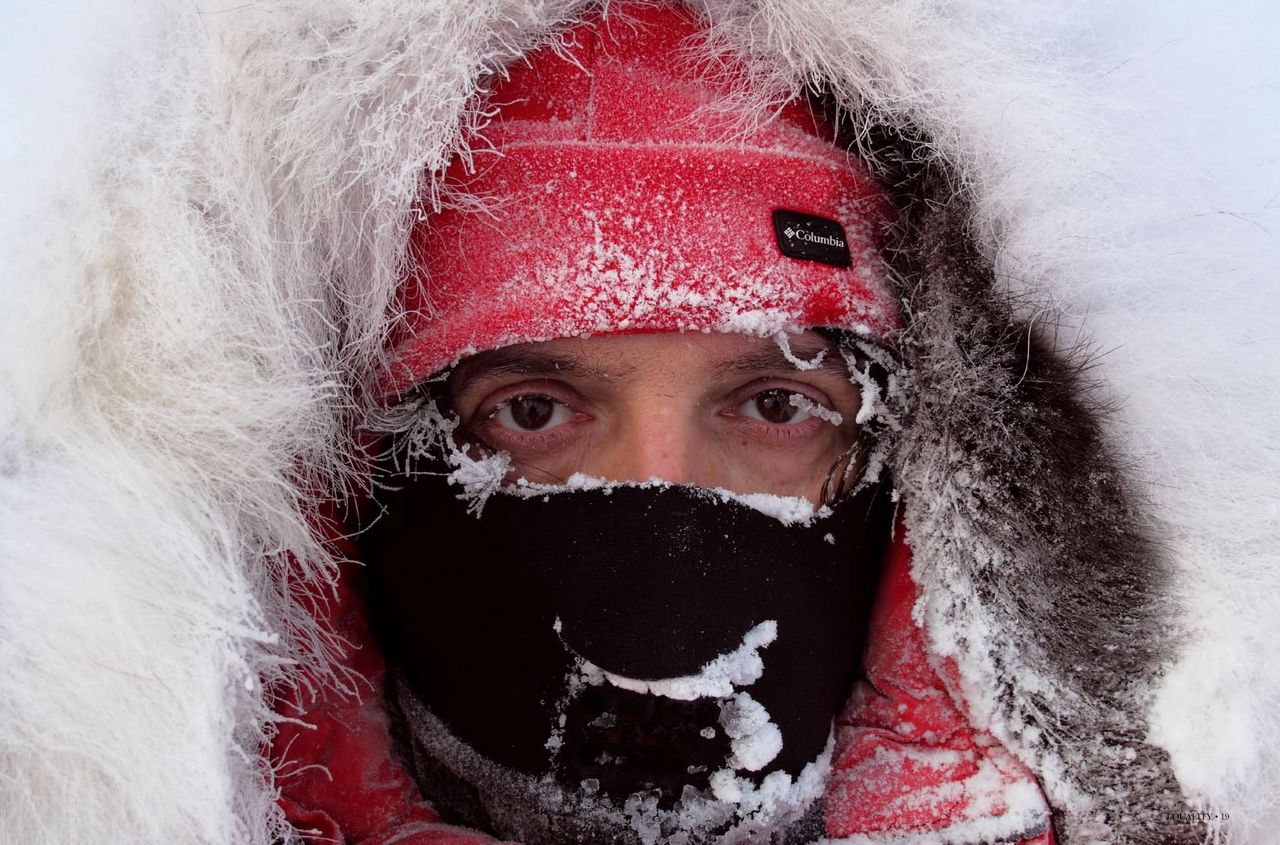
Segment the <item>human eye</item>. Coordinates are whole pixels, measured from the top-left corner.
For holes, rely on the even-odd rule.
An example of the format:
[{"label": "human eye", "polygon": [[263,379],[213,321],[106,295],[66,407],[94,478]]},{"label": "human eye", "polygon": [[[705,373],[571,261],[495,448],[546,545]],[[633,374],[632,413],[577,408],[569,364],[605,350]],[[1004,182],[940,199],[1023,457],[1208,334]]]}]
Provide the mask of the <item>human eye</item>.
[{"label": "human eye", "polygon": [[538,380],[513,383],[490,390],[487,396],[469,411],[463,411],[468,427],[477,438],[493,448],[509,451],[517,460],[527,452],[543,453],[564,448],[577,440],[585,425],[594,419],[588,404],[574,388],[559,381]]},{"label": "human eye", "polygon": [[[769,424],[791,426],[803,423],[814,417],[806,407],[814,404],[811,400],[795,391],[782,388],[771,388],[756,393],[739,404],[734,410],[737,415]],[[795,401],[792,397],[799,397],[799,401]]]},{"label": "human eye", "polygon": [[566,404],[549,395],[529,393],[512,396],[504,400],[489,411],[486,420],[511,432],[524,433],[536,433],[549,431],[570,422],[574,417],[574,411]]},{"label": "human eye", "polygon": [[844,415],[833,409],[832,403],[816,390],[812,393],[791,387],[772,386],[767,389],[755,391],[732,410],[731,415],[775,426],[793,427],[812,422],[816,426],[821,420],[838,427],[843,423]]}]

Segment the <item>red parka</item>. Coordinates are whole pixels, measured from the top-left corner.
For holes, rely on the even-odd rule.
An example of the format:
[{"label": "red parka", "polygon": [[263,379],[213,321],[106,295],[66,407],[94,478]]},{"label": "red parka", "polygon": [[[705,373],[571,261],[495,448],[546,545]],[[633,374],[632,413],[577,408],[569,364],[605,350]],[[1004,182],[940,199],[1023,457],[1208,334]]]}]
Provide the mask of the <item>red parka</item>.
[{"label": "red parka", "polygon": [[[833,840],[861,836],[860,842],[1017,842],[1023,845],[1053,845],[1049,808],[1034,777],[989,734],[973,729],[953,691],[957,682],[951,665],[931,661],[911,611],[919,593],[910,575],[911,558],[906,541],[900,535],[887,556],[871,621],[863,675],[835,723],[837,744],[824,800],[825,833]],[[351,693],[300,688],[281,705],[291,721],[283,725],[269,754],[280,776],[281,803],[293,825],[314,845],[459,845],[494,841],[487,835],[443,824],[394,755],[383,691],[385,664],[372,637],[360,593],[360,567],[347,564],[334,601],[315,608],[346,640],[342,663],[353,688]],[[447,597],[424,598],[426,613],[432,601],[446,601]]]}]

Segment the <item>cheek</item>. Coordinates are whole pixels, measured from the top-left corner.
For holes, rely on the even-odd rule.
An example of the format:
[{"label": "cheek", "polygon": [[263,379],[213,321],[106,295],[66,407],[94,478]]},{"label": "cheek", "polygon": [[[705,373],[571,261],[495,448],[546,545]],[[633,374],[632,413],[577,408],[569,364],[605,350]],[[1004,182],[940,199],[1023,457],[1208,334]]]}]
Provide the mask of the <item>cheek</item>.
[{"label": "cheek", "polygon": [[758,492],[807,498],[816,502],[823,484],[832,468],[853,443],[854,433],[848,424],[839,428],[824,423],[810,435],[789,437],[781,434],[766,438],[738,433],[719,438],[717,443],[711,445],[732,482],[728,486],[740,492]]},{"label": "cheek", "polygon": [[502,449],[511,457],[511,467],[504,482],[511,484],[522,478],[534,483],[556,485],[565,483],[572,474],[583,471],[590,464],[590,450],[588,437],[567,438],[552,448],[540,448],[536,446],[516,446],[508,445]]}]

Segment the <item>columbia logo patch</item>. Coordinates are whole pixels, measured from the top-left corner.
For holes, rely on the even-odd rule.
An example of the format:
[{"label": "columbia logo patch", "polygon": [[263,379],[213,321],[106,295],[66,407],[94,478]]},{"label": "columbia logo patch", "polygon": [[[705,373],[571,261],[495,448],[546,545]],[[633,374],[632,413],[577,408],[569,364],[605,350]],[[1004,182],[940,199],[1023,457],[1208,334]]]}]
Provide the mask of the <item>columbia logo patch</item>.
[{"label": "columbia logo patch", "polygon": [[839,267],[851,267],[851,257],[844,229],[837,221],[793,211],[779,209],[773,211],[772,218],[778,246],[783,255],[796,259],[817,261]]}]

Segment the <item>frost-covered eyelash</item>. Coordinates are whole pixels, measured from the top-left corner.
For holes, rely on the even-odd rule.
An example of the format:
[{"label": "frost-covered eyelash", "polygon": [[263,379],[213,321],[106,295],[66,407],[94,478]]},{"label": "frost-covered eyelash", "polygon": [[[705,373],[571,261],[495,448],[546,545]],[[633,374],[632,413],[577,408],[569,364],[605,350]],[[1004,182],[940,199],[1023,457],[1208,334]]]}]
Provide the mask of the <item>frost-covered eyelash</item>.
[{"label": "frost-covered eyelash", "polygon": [[513,401],[520,399],[522,395],[517,395],[508,398],[493,406],[486,411],[479,412],[476,416],[486,422],[491,420],[502,411],[510,406]]},{"label": "frost-covered eyelash", "polygon": [[[762,394],[777,393],[785,395],[791,405],[822,419],[839,426],[843,416],[828,405],[797,388],[786,384],[777,384],[773,378],[762,378],[736,391],[738,397],[735,401],[734,408],[746,403],[758,399]],[[810,389],[820,392],[816,387],[810,386]]]},{"label": "frost-covered eyelash", "polygon": [[806,412],[835,426],[840,426],[843,422],[843,415],[837,411],[815,401],[803,394],[796,392],[791,392],[788,397],[789,404]]},{"label": "frost-covered eyelash", "polygon": [[514,402],[523,398],[542,398],[559,405],[568,406],[566,402],[551,394],[528,391],[523,391],[511,394],[486,411],[478,411],[476,415],[481,416],[485,419],[491,418],[495,414],[508,407]]},{"label": "frost-covered eyelash", "polygon": [[517,437],[528,443],[547,442],[550,438],[564,434],[560,430],[570,419],[563,419],[555,425],[537,429],[512,428],[496,418],[515,402],[523,398],[534,397],[548,400],[553,406],[552,414],[567,413],[571,419],[577,412],[573,404],[551,394],[530,391],[514,393],[486,410],[477,410],[472,416],[468,426],[469,430],[478,432],[482,426],[494,424],[503,429],[503,437]]},{"label": "frost-covered eyelash", "polygon": [[[552,378],[544,377],[520,380],[477,391],[482,398],[470,414],[471,419],[481,419],[521,397],[542,397],[558,404],[572,407],[577,400],[575,391]],[[503,396],[499,403],[485,410],[488,401],[495,395]]]}]

